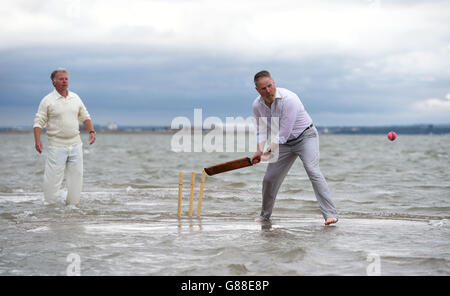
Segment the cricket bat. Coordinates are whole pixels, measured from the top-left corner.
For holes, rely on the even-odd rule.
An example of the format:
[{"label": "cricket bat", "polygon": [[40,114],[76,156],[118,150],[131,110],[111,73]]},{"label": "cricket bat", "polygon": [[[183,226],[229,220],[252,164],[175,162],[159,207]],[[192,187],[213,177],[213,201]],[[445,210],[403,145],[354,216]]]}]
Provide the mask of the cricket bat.
[{"label": "cricket bat", "polygon": [[251,162],[250,158],[246,157],[244,158],[238,159],[219,164],[204,168],[205,171],[209,176],[229,171],[253,165]]}]

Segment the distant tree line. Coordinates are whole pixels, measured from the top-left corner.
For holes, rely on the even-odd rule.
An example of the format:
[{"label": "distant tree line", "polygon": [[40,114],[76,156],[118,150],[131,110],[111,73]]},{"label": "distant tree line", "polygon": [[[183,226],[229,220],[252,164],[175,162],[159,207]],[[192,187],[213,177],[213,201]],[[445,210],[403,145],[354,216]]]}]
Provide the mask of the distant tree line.
[{"label": "distant tree line", "polygon": [[348,126],[340,127],[335,126],[327,127],[322,126],[316,127],[320,133],[339,134],[386,134],[391,131],[394,131],[399,134],[446,134],[450,133],[450,125],[436,125],[429,124],[425,125],[420,125],[398,126],[359,126],[352,127]]}]

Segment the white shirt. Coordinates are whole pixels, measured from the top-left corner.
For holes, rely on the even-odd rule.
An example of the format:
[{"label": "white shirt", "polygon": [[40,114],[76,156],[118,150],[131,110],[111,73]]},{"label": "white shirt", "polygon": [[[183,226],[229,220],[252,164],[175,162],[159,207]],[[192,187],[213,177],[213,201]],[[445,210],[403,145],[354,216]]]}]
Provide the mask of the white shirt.
[{"label": "white shirt", "polygon": [[79,135],[79,123],[91,118],[79,96],[75,93],[68,91],[67,97],[64,97],[55,90],[42,99],[35,117],[33,127],[47,128],[47,134],[50,147],[51,146],[69,146],[81,143],[81,139]]},{"label": "white shirt", "polygon": [[[272,143],[283,144],[289,140],[297,138],[306,128],[312,124],[312,120],[307,112],[298,96],[293,92],[283,88],[277,88],[275,98],[270,108],[266,105],[264,100],[260,95],[253,101],[253,112],[256,122],[257,143],[258,144],[267,140],[267,132],[269,131],[273,136]],[[277,125],[272,131],[272,123]]]}]

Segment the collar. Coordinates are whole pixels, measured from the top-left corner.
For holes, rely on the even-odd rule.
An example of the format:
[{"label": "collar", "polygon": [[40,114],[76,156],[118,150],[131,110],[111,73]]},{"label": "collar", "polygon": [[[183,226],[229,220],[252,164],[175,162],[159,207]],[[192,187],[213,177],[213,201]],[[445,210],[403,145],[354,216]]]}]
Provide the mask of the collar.
[{"label": "collar", "polygon": [[281,93],[280,93],[278,88],[276,88],[275,100],[276,99],[282,99]]},{"label": "collar", "polygon": [[68,99],[73,98],[73,94],[72,92],[68,90],[68,94],[67,97],[63,97],[55,88],[53,91],[53,92],[56,99]]}]

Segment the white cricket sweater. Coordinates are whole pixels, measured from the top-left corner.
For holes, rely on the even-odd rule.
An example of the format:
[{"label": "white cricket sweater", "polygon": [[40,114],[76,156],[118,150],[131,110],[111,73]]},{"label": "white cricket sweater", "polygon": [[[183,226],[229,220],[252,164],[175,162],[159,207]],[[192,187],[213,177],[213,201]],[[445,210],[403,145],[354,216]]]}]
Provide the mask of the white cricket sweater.
[{"label": "white cricket sweater", "polygon": [[90,116],[79,96],[75,92],[68,91],[68,96],[64,97],[55,90],[42,99],[35,117],[33,127],[47,128],[47,134],[50,147],[51,146],[69,146],[81,143],[81,139],[79,135],[79,122],[83,122],[88,119],[90,119]]}]

